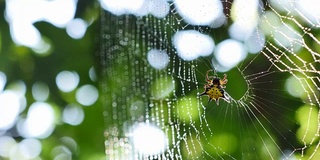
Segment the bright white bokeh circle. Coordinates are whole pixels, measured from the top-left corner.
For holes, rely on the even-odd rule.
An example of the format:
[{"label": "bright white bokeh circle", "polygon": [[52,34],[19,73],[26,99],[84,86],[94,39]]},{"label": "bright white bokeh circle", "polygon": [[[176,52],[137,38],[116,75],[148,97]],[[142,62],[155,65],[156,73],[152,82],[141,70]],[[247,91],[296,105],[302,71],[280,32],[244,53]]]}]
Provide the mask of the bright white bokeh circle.
[{"label": "bright white bokeh circle", "polygon": [[133,131],[132,136],[134,148],[141,154],[146,155],[153,155],[163,153],[167,146],[167,138],[164,132],[159,128],[150,124],[142,123],[133,128]]},{"label": "bright white bokeh circle", "polygon": [[2,90],[3,90],[5,86],[7,81],[6,74],[0,71],[0,92],[2,92]]},{"label": "bright white bokeh circle", "polygon": [[87,23],[83,20],[79,18],[76,18],[68,22],[67,27],[66,25],[66,30],[69,36],[75,39],[80,39],[85,35],[87,27]]},{"label": "bright white bokeh circle", "polygon": [[175,0],[174,3],[175,7],[176,7],[178,12],[183,18],[186,22],[191,24],[194,25],[209,25],[215,21],[216,19],[220,17],[223,12],[223,8],[222,4],[220,0],[200,0],[202,1],[194,0]]},{"label": "bright white bokeh circle", "polygon": [[31,159],[35,158],[40,155],[42,148],[41,142],[37,139],[31,138],[25,138],[27,139],[23,139],[19,144],[19,146],[18,146],[21,153],[26,159]]},{"label": "bright white bokeh circle", "polygon": [[170,7],[166,0],[147,0],[147,9],[149,13],[158,18],[163,18],[168,15],[170,8]]},{"label": "bright white bokeh circle", "polygon": [[165,51],[161,50],[154,49],[150,50],[147,54],[147,59],[150,65],[154,68],[159,70],[163,69],[167,66],[169,62],[169,58],[168,54]]},{"label": "bright white bokeh circle", "polygon": [[178,31],[173,37],[173,44],[175,47],[179,56],[180,57],[185,60],[190,61],[195,59],[199,57],[200,56],[207,56],[213,53],[214,47],[215,45],[213,40],[210,36],[206,35],[194,30],[189,30],[185,31]]},{"label": "bright white bokeh circle", "polygon": [[49,96],[50,91],[48,85],[42,82],[36,82],[32,87],[32,94],[34,99],[38,101],[45,101]]},{"label": "bright white bokeh circle", "polygon": [[305,94],[305,92],[302,86],[301,87],[301,83],[297,77],[291,76],[286,80],[285,87],[286,89],[289,94],[295,97],[302,97],[303,94]]},{"label": "bright white bokeh circle", "polygon": [[266,40],[265,39],[265,35],[261,30],[257,30],[255,31],[246,39],[245,43],[246,49],[247,47],[248,52],[253,53],[257,53],[259,52],[264,48]]},{"label": "bright white bokeh circle", "polygon": [[84,113],[83,109],[79,106],[74,104],[71,104],[69,105],[63,109],[62,115],[62,119],[64,122],[74,126],[77,125],[81,124],[81,123],[84,119]]},{"label": "bright white bokeh circle", "polygon": [[55,114],[53,109],[51,105],[47,103],[43,102],[34,102],[30,107],[28,111],[28,115],[27,115],[26,119],[21,119],[18,124],[17,127],[19,133],[24,137],[45,138],[46,138],[51,135],[55,127],[54,122],[55,124]]},{"label": "bright white bokeh circle", "polygon": [[247,56],[247,52],[243,43],[237,41],[232,39],[228,39],[219,43],[216,47],[214,56],[220,65],[227,70],[228,70],[234,67]]},{"label": "bright white bokeh circle", "polygon": [[0,156],[3,157],[9,157],[10,153],[13,150],[11,149],[17,145],[17,142],[10,136],[0,136]]},{"label": "bright white bokeh circle", "polygon": [[56,83],[59,89],[64,92],[70,92],[74,90],[78,85],[80,79],[78,74],[76,73],[78,72],[70,71],[61,71],[56,77]]},{"label": "bright white bokeh circle", "polygon": [[100,0],[100,5],[101,3],[102,8],[116,15],[131,14],[135,15],[136,16],[145,16],[148,14],[150,14],[158,18],[163,18],[168,15],[170,8],[169,3],[165,0]]},{"label": "bright white bokeh circle", "polygon": [[145,11],[142,9],[144,9],[143,7],[145,3],[145,0],[100,0],[100,5],[101,3],[102,8],[116,15],[128,14],[132,14],[139,15],[144,14]]},{"label": "bright white bokeh circle", "polygon": [[96,82],[98,78],[97,75],[95,68],[92,66],[91,68],[90,66],[89,73],[89,78],[92,80],[90,81]]},{"label": "bright white bokeh circle", "polygon": [[73,20],[76,9],[77,4],[77,0],[31,0],[27,1],[23,0],[7,0],[6,3],[5,17],[9,24],[12,38],[15,43],[29,47],[33,49],[40,49],[43,45],[43,40],[39,31],[35,28],[33,24],[39,21],[45,21],[51,23],[51,24],[61,28],[65,27],[69,21]]},{"label": "bright white bokeh circle", "polygon": [[[307,18],[307,22],[311,22],[318,25],[319,28],[320,16],[320,9],[319,11],[320,1],[318,0],[296,0],[298,1],[293,1],[297,3],[297,4],[293,6],[299,7],[298,8],[299,12],[301,9],[303,14],[298,14],[300,15],[302,19],[306,20]],[[297,9],[293,7],[294,11],[295,10]]]},{"label": "bright white bokeh circle", "polygon": [[20,100],[19,95],[12,91],[11,91],[7,90],[9,91],[4,91],[1,93],[0,94],[0,130],[6,130],[11,128],[15,123],[19,113],[20,107]]},{"label": "bright white bokeh circle", "polygon": [[99,96],[99,94],[97,88],[95,86],[88,84],[81,86],[76,92],[76,99],[81,105],[88,106],[93,105],[97,100]]}]

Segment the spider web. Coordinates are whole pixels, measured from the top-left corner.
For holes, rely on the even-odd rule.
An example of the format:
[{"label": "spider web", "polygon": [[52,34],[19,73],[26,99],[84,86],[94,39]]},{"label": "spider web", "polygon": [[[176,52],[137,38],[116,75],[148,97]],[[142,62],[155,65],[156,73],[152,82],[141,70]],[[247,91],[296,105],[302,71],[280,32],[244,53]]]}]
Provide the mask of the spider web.
[{"label": "spider web", "polygon": [[[156,17],[152,14],[137,16],[127,13],[116,14],[101,10],[100,50],[99,57],[101,65],[104,111],[106,128],[105,135],[106,154],[108,159],[315,159],[320,158],[319,143],[320,118],[319,109],[320,72],[319,67],[319,20],[301,11],[298,5],[293,2],[283,3],[273,1],[260,3],[260,13],[257,28],[265,31],[266,43],[256,40],[254,44],[264,46],[257,54],[249,54],[236,66],[225,72],[228,76],[228,83],[225,91],[231,98],[231,102],[227,103],[221,99],[219,106],[212,102],[208,103],[207,97],[196,96],[203,92],[206,71],[210,69],[219,69],[214,53],[191,60],[183,60],[173,45],[173,37],[177,32],[185,30],[192,30],[211,36],[218,43],[228,38],[228,29],[232,23],[230,16],[233,2],[223,1],[223,11],[228,18],[226,23],[218,28],[202,25],[193,25],[187,22],[179,13],[174,2],[169,2],[169,14],[164,17]],[[169,55],[157,57],[159,66],[153,66],[148,59],[151,50],[160,55]],[[262,38],[261,33],[256,29],[253,35]],[[217,72],[214,76],[222,78],[224,73]],[[276,24],[271,17],[276,17]]]}]

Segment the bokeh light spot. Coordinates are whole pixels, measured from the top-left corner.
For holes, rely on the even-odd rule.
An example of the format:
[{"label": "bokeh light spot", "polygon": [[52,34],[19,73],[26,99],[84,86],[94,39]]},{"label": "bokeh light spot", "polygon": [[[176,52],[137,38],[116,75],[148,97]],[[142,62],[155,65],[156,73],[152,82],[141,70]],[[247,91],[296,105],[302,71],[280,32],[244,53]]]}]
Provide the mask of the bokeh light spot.
[{"label": "bokeh light spot", "polygon": [[54,111],[51,105],[47,103],[41,102],[34,102],[30,107],[28,111],[28,114],[26,119],[21,120],[17,127],[20,134],[24,137],[46,138],[51,135],[52,131],[53,131],[55,126],[54,124],[55,120],[55,116]]},{"label": "bokeh light spot", "polygon": [[257,53],[259,52],[264,48],[265,44],[265,37],[264,33],[260,30],[258,30],[254,31],[246,40],[245,43],[246,49],[247,47],[248,52],[253,53]]},{"label": "bokeh light spot", "polygon": [[97,79],[97,74],[95,68],[93,67],[92,66],[89,70],[89,75],[90,79],[94,82],[97,81],[98,77]]},{"label": "bokeh light spot", "polygon": [[170,7],[168,3],[167,4],[166,0],[147,0],[148,6],[147,4],[148,10],[148,11],[154,16],[158,18],[164,18],[169,13]]},{"label": "bokeh light spot", "polygon": [[74,17],[74,16],[76,9],[77,1],[79,0],[55,0],[53,1],[45,1],[49,3],[48,4],[47,10],[48,11],[44,12],[45,20],[54,25],[61,28],[66,26],[68,22],[72,20]]},{"label": "bokeh light spot", "polygon": [[143,5],[144,7],[145,0],[100,0],[101,6],[106,10],[116,15],[129,14],[141,15],[146,14],[146,11],[143,10]]},{"label": "bokeh light spot", "polygon": [[10,30],[12,38],[14,42],[20,45],[23,45],[34,48],[38,47],[41,42],[41,35],[39,31],[30,23],[27,23],[23,21],[14,21],[10,26]]},{"label": "bokeh light spot", "polygon": [[296,77],[292,76],[290,76],[286,81],[285,85],[286,87],[287,92],[291,95],[295,97],[303,97],[301,96],[305,94],[304,88],[303,90],[302,85]]},{"label": "bokeh light spot", "polygon": [[78,150],[78,145],[74,139],[70,137],[63,137],[60,139],[63,144],[69,149],[71,149],[69,150],[73,153],[76,153]]},{"label": "bokeh light spot", "polygon": [[8,90],[12,91],[20,97],[26,96],[25,95],[25,94],[27,90],[27,88],[25,82],[24,82],[20,80],[9,84],[7,87]]},{"label": "bokeh light spot", "polygon": [[49,96],[50,91],[48,85],[42,82],[36,82],[32,87],[32,94],[35,100],[40,101],[45,101]]},{"label": "bokeh light spot", "polygon": [[51,44],[48,42],[44,40],[43,40],[38,43],[40,44],[38,44],[32,48],[33,51],[39,55],[44,56],[46,56],[50,54]]},{"label": "bokeh light spot", "polygon": [[241,61],[246,57],[247,53],[244,44],[232,39],[227,39],[218,44],[215,51],[215,57],[220,65],[226,68],[224,69],[226,70],[222,70],[218,68],[216,69],[219,71],[224,72],[234,67]]},{"label": "bokeh light spot", "polygon": [[168,54],[165,51],[153,49],[151,50],[147,53],[147,59],[150,65],[154,68],[159,70],[163,69],[167,66],[169,62],[169,58]]},{"label": "bokeh light spot", "polygon": [[7,78],[6,80],[6,75],[2,72],[0,70],[0,93],[3,91],[4,87],[6,84]]},{"label": "bokeh light spot", "polygon": [[79,74],[78,76],[77,72],[71,71],[61,71],[56,77],[56,83],[59,89],[64,92],[68,92],[72,91],[78,86],[79,80]]},{"label": "bokeh light spot", "polygon": [[[273,37],[276,43],[281,47],[288,48],[292,48],[294,53],[298,53],[298,50],[301,49],[301,45],[300,44],[301,38],[299,33],[291,27],[292,26],[288,24],[284,24],[280,26],[275,31],[274,37]],[[296,44],[298,45],[295,45]]]},{"label": "bokeh light spot", "polygon": [[9,157],[10,153],[10,152],[15,145],[16,145],[16,141],[11,137],[7,136],[0,136],[0,156],[3,157]]},{"label": "bokeh light spot", "polygon": [[51,154],[55,157],[54,160],[72,160],[72,153],[66,146],[60,145],[62,146],[56,146],[51,152]]},{"label": "bokeh light spot", "polygon": [[276,28],[282,24],[280,19],[276,14],[276,13],[270,11],[266,11],[261,17],[259,25],[259,27],[265,34],[269,35],[273,35],[274,33],[275,28]]},{"label": "bokeh light spot", "polygon": [[67,24],[66,29],[66,30],[69,36],[75,39],[81,39],[85,34],[87,27],[87,23],[83,20],[79,18],[77,18],[72,20]]},{"label": "bokeh light spot", "polygon": [[180,31],[176,33],[173,37],[173,43],[175,47],[177,50],[178,55],[183,59],[189,61],[193,60],[199,57],[200,56],[207,56],[211,54],[213,52],[214,48],[214,42],[212,38],[210,36],[206,35],[194,30],[190,30],[186,31]]},{"label": "bokeh light spot", "polygon": [[65,27],[67,23],[73,19],[75,13],[77,0],[55,0],[51,1],[43,0],[33,0],[29,1],[21,0],[7,0],[6,6],[6,10],[5,15],[10,27],[11,35],[15,43],[33,48],[39,49],[41,45],[42,38],[40,32],[32,25],[36,22],[41,21],[46,21],[58,27]]},{"label": "bokeh light spot", "polygon": [[153,155],[163,153],[165,149],[167,146],[166,142],[167,138],[163,131],[157,127],[154,126],[150,124],[142,123],[133,128],[132,139],[133,137],[133,144],[140,154],[147,155]]},{"label": "bokeh light spot", "polygon": [[71,125],[78,125],[83,121],[84,117],[84,113],[83,109],[79,106],[74,104],[71,104],[66,107],[65,107],[63,111],[62,116],[63,121]]},{"label": "bokeh light spot", "polygon": [[[319,8],[320,4],[320,1],[316,0],[296,0],[298,1],[293,1],[297,3],[297,4],[293,6],[297,6],[304,14],[298,14],[300,15],[302,19],[308,19],[308,21],[310,21],[315,24],[318,24],[319,26],[320,18],[320,12]],[[295,9],[297,8],[292,8]]]},{"label": "bokeh light spot", "polygon": [[235,21],[229,29],[230,36],[235,39],[240,41],[244,41],[256,28],[257,23],[258,25],[259,15],[259,9],[261,9],[262,8],[258,8],[259,4],[259,0],[249,0],[251,1],[243,0],[235,0],[233,4],[232,5],[231,14],[231,18]]},{"label": "bokeh light spot", "polygon": [[6,87],[8,91],[11,91],[18,96],[19,100],[19,113],[23,112],[24,111],[26,107],[27,101],[25,96],[27,89],[25,82],[18,80],[20,81],[16,81],[11,83]]},{"label": "bokeh light spot", "polygon": [[102,8],[116,15],[131,14],[135,15],[136,16],[144,16],[148,14],[150,14],[158,18],[163,18],[168,15],[170,8],[169,3],[165,0],[100,0],[100,5],[101,3]]},{"label": "bokeh light spot", "polygon": [[15,93],[12,91],[5,91],[1,93],[0,94],[0,130],[6,130],[11,128],[15,123],[19,113],[20,107],[20,103],[19,96]]},{"label": "bokeh light spot", "polygon": [[99,96],[98,90],[97,90],[95,86],[88,84],[86,85],[84,85],[79,88],[76,92],[76,100],[81,104],[85,106],[89,106],[95,103],[97,100]]},{"label": "bokeh light spot", "polygon": [[72,158],[71,154],[62,153],[60,154],[56,156],[55,156],[54,160],[72,160]]},{"label": "bokeh light spot", "polygon": [[21,151],[23,156],[27,159],[31,159],[35,158],[40,155],[42,148],[41,142],[38,139],[29,138],[22,140],[19,144],[20,151]]},{"label": "bokeh light spot", "polygon": [[301,144],[308,144],[314,141],[314,137],[318,139],[318,128],[319,124],[318,117],[318,110],[316,107],[307,105],[303,105],[305,106],[301,106],[296,112],[296,119],[300,125],[298,130],[296,131],[297,137]]},{"label": "bokeh light spot", "polygon": [[188,1],[182,0],[175,0],[175,5],[178,11],[178,12],[183,18],[186,22],[195,25],[209,25],[214,22],[214,20],[220,17],[222,12],[223,12],[223,7],[221,1],[217,0],[203,0],[199,1],[195,0],[186,0]]}]

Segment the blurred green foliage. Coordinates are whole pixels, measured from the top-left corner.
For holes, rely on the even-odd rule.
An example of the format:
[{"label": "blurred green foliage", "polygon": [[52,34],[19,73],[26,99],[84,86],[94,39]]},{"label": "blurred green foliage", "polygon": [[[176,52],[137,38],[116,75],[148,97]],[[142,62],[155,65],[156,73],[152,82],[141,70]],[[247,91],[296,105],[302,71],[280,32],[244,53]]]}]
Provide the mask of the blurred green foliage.
[{"label": "blurred green foliage", "polygon": [[[40,32],[43,39],[51,45],[51,49],[46,54],[42,55],[35,53],[32,49],[22,46],[16,45],[13,41],[10,34],[10,29],[4,15],[0,16],[0,71],[6,74],[8,85],[19,80],[25,82],[27,89],[26,93],[27,107],[19,116],[26,116],[29,105],[36,101],[32,97],[31,89],[33,84],[38,81],[44,82],[49,86],[50,94],[47,102],[53,105],[56,110],[60,112],[70,103],[78,103],[75,99],[75,92],[65,93],[61,92],[57,87],[55,80],[58,73],[64,70],[69,70],[77,72],[80,77],[80,82],[78,86],[86,84],[92,84],[99,88],[97,82],[93,82],[89,77],[89,69],[93,66],[97,69],[97,47],[99,43],[96,38],[99,30],[99,8],[96,0],[78,0],[75,18],[81,18],[91,23],[88,27],[85,36],[81,39],[77,40],[73,39],[69,36],[64,28],[58,28],[46,22],[38,22],[34,25]],[[103,135],[104,129],[103,109],[99,99],[94,105],[87,107],[83,107],[85,116],[84,122],[77,126],[73,126],[62,122],[61,115],[57,115],[57,121],[54,132],[47,138],[41,140],[42,144],[42,151],[40,156],[43,159],[53,159],[52,151],[56,146],[65,145],[62,140],[63,137],[70,137],[74,139],[78,146],[78,148],[72,152],[73,159],[105,159],[104,148],[104,139]],[[7,132],[7,135],[13,136],[17,142],[21,141],[23,138],[16,134],[15,128]],[[5,13],[5,1],[0,0],[0,12]]]}]

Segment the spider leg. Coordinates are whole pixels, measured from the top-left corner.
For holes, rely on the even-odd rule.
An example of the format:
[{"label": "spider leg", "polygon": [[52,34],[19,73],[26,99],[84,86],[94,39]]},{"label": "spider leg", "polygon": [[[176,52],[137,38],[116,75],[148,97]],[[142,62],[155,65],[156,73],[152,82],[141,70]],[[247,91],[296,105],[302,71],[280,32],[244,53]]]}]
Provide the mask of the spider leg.
[{"label": "spider leg", "polygon": [[225,85],[228,81],[228,79],[224,79],[224,83]]},{"label": "spider leg", "polygon": [[227,74],[224,74],[224,76],[223,80],[227,79]]},{"label": "spider leg", "polygon": [[208,74],[210,71],[209,69],[206,73],[206,80],[208,83],[209,79]]},{"label": "spider leg", "polygon": [[207,82],[211,80],[210,79],[212,76],[209,77],[208,74],[210,73],[208,72],[215,71],[211,69],[207,71],[206,74],[206,80]]},{"label": "spider leg", "polygon": [[220,84],[222,85],[227,84],[228,81],[227,76],[225,73],[224,76],[222,80],[220,80]]},{"label": "spider leg", "polygon": [[209,97],[207,104],[208,103],[212,101],[212,98]]},{"label": "spider leg", "polygon": [[219,98],[215,100],[217,105],[219,105]]},{"label": "spider leg", "polygon": [[206,91],[204,91],[204,92],[198,95],[198,96],[202,96],[206,94]]}]

